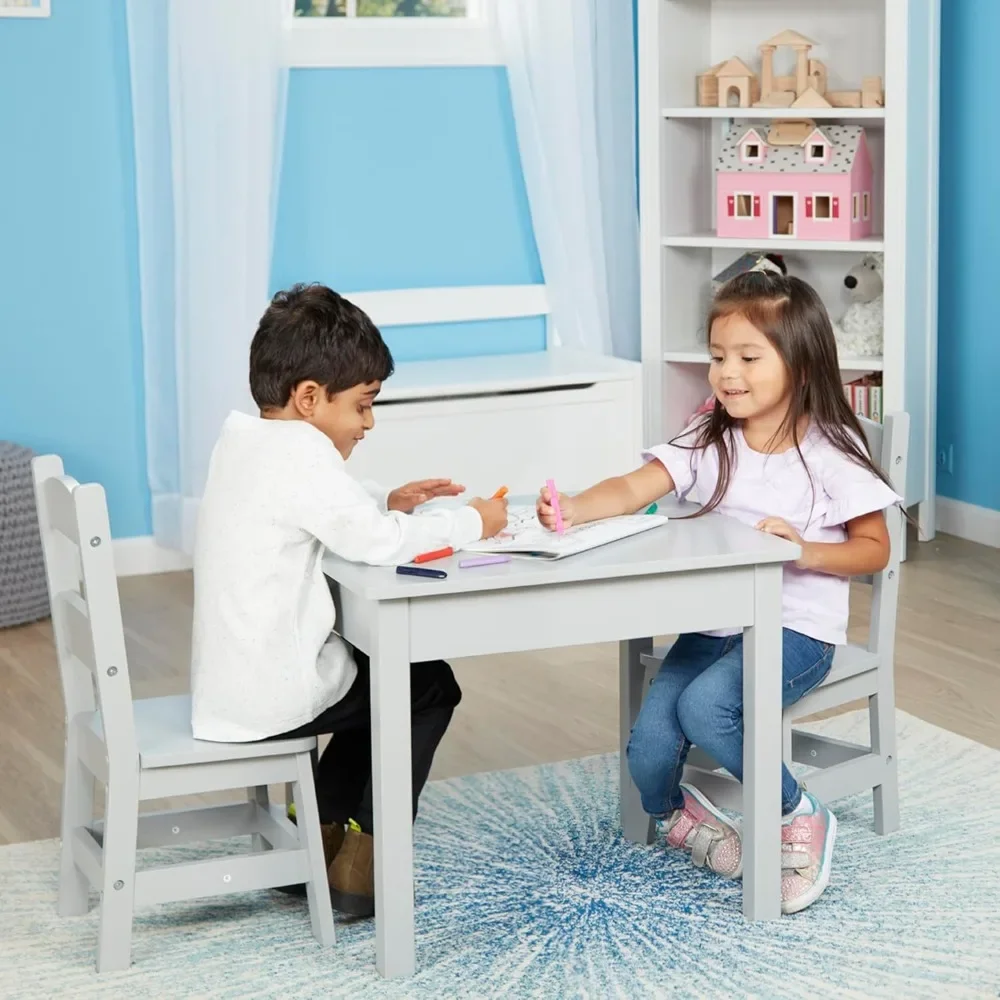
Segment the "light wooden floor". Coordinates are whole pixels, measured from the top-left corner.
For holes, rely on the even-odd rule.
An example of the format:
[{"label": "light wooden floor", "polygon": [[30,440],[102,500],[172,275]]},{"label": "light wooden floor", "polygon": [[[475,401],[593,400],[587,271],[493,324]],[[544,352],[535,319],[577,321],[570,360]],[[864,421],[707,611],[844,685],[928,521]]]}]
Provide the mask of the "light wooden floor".
[{"label": "light wooden floor", "polygon": [[[911,546],[902,574],[897,646],[897,704],[901,709],[978,741],[1000,748],[1000,552],[942,535],[933,543]],[[432,776],[439,777],[546,762],[615,750],[617,743],[617,648],[607,645],[460,660],[454,663],[465,698],[439,751]],[[63,734],[62,704],[49,622],[0,632],[0,843],[58,836]],[[134,695],[141,697],[184,692],[187,688],[192,584],[190,573],[122,579],[121,590]],[[867,589],[858,587],[852,598],[852,620],[866,621]]]}]

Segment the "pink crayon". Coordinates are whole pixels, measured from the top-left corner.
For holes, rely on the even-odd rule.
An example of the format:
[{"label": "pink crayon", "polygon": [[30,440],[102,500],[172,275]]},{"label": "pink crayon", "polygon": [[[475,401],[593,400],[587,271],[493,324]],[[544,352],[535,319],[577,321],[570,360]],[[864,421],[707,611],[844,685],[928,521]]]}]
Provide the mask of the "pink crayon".
[{"label": "pink crayon", "polygon": [[562,535],[564,532],[564,526],[559,501],[559,497],[554,480],[550,479],[546,483],[550,498],[550,502],[553,508],[555,519],[555,529],[557,534]]}]

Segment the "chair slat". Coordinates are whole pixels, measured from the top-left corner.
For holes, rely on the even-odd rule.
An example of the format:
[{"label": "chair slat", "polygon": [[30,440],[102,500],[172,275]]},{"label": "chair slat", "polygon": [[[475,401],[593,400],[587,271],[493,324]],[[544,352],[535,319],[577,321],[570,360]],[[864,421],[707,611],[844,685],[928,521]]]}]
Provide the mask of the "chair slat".
[{"label": "chair slat", "polygon": [[72,488],[61,478],[53,477],[45,480],[42,486],[45,493],[45,501],[46,517],[50,526],[71,540],[75,544],[79,545],[79,536]]},{"label": "chair slat", "polygon": [[57,594],[56,606],[62,619],[62,636],[67,652],[86,666],[92,673],[96,674],[97,666],[90,620],[85,603],[78,594],[70,591]]}]

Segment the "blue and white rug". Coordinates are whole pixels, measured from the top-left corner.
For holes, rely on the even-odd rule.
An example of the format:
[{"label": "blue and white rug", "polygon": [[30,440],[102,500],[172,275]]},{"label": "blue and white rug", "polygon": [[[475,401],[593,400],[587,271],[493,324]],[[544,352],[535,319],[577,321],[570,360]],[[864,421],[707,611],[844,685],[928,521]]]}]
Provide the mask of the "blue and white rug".
[{"label": "blue and white rug", "polygon": [[[886,839],[873,834],[871,797],[843,800],[834,807],[840,822],[831,887],[813,908],[775,923],[749,925],[740,914],[740,886],[693,868],[684,857],[657,846],[642,849],[622,840],[617,829],[617,758],[613,755],[437,782],[428,787],[416,828],[418,973],[412,980],[385,982],[375,972],[372,924],[338,923],[337,947],[322,952],[311,937],[305,903],[270,891],[150,909],[136,916],[132,970],[98,977],[94,970],[97,913],[64,921],[55,914],[57,845],[51,840],[0,848],[0,996],[14,998],[86,997],[161,998],[543,998],[762,997],[771,998],[979,998],[1000,996],[1000,753],[900,714],[902,829]],[[857,713],[815,727],[832,736],[861,739],[867,722]]]}]

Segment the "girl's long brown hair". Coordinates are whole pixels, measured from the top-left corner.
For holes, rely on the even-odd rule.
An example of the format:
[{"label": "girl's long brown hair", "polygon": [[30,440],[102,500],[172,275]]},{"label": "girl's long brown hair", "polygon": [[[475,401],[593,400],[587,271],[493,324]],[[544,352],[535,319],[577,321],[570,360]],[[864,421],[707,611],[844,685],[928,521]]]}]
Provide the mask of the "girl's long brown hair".
[{"label": "girl's long brown hair", "polygon": [[[732,315],[740,315],[760,331],[774,347],[784,363],[792,393],[786,417],[768,445],[790,437],[803,465],[799,428],[807,417],[812,428],[824,436],[838,451],[892,488],[891,482],[872,460],[864,431],[843,392],[835,339],[828,312],[814,289],[801,279],[769,272],[749,272],[731,279],[718,291],[707,321],[708,340],[715,320]],[[702,516],[719,506],[730,485],[736,460],[733,430],[740,422],[731,418],[717,398],[713,409],[696,428],[688,428],[670,443],[693,451],[715,447],[719,460],[719,478],[711,498],[694,516]]]}]

